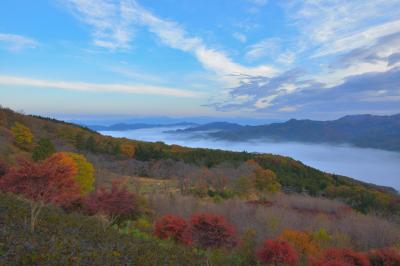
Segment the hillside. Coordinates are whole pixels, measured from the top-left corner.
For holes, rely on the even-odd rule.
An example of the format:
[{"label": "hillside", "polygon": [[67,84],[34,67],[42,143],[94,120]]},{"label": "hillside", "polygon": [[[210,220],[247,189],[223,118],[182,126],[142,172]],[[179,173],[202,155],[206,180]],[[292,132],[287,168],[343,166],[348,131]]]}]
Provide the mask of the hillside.
[{"label": "hillside", "polygon": [[[0,112],[0,154],[7,162],[14,162],[18,156],[30,157],[33,148],[41,138],[46,138],[53,142],[57,151],[71,151],[82,153],[94,164],[98,178],[97,182],[106,182],[110,183],[109,176],[125,175],[130,176],[150,176],[156,178],[175,178],[182,183],[184,178],[190,177],[192,184],[197,183],[196,179],[201,178],[205,169],[209,170],[215,179],[225,175],[231,180],[249,172],[246,161],[254,161],[264,169],[270,169],[275,172],[279,183],[285,191],[304,192],[314,195],[324,195],[328,197],[337,197],[346,198],[352,204],[362,205],[358,208],[367,209],[374,208],[374,204],[380,208],[379,201],[369,202],[367,207],[358,198],[353,200],[355,190],[366,194],[366,198],[371,197],[376,198],[381,194],[387,194],[391,197],[398,197],[393,189],[364,183],[347,177],[325,173],[287,157],[269,154],[258,154],[197,148],[190,148],[173,145],[167,145],[161,142],[152,143],[105,136],[84,127],[52,119],[20,114],[8,109],[2,108]],[[15,143],[11,129],[16,122],[26,125],[33,133],[33,142],[26,147],[18,147]],[[230,182],[225,181],[224,187]]]},{"label": "hillside", "polygon": [[[153,143],[103,136],[87,128],[51,119],[21,114],[2,107],[0,111],[0,231],[0,264],[45,265],[126,265],[251,265],[270,264],[266,251],[283,248],[284,257],[272,257],[284,264],[289,253],[297,264],[317,266],[312,260],[327,260],[329,252],[336,252],[339,260],[351,256],[373,261],[382,257],[400,261],[400,254],[396,248],[400,241],[400,197],[392,189],[364,183],[342,176],[328,174],[307,166],[290,158],[277,155],[190,148],[158,142]],[[264,248],[267,244],[273,247]]]},{"label": "hillside", "polygon": [[177,131],[175,133],[187,133],[211,130],[215,132],[205,132],[203,136],[214,138],[235,141],[244,141],[254,139],[267,139],[275,141],[292,141],[312,143],[327,143],[340,144],[345,143],[354,145],[360,147],[374,148],[387,150],[400,151],[400,114],[388,116],[364,115],[354,115],[346,116],[336,120],[330,121],[297,120],[293,119],[283,123],[275,123],[267,125],[253,126],[247,126],[233,125],[216,127],[212,124],[208,124]]}]

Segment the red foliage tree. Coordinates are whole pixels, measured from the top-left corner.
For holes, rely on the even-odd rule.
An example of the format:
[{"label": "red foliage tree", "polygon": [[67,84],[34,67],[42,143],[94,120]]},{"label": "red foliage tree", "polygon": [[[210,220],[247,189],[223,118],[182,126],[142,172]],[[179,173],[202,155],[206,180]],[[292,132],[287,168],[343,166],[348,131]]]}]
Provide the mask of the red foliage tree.
[{"label": "red foliage tree", "polygon": [[371,266],[399,266],[400,264],[400,252],[392,248],[385,248],[381,249],[375,250],[369,252],[368,256]]},{"label": "red foliage tree", "polygon": [[134,215],[138,214],[138,199],[135,193],[128,190],[124,184],[122,179],[118,179],[113,181],[112,186],[110,189],[103,187],[90,194],[83,202],[86,210],[89,214],[97,214],[104,215],[107,219],[107,223],[104,224],[106,227],[114,223],[122,216]]},{"label": "red foliage tree", "polygon": [[219,247],[231,247],[236,245],[235,232],[234,227],[227,222],[223,216],[216,215],[204,213],[205,214],[196,214],[191,216],[190,221],[190,234],[192,239],[192,243],[202,248]]},{"label": "red foliage tree", "polygon": [[191,243],[190,237],[187,233],[188,225],[186,221],[182,218],[178,216],[170,215],[166,215],[156,221],[155,226],[154,234],[161,239],[165,239],[169,238],[173,239],[178,242],[187,244]]},{"label": "red foliage tree", "polygon": [[350,249],[346,248],[330,248],[323,251],[320,257],[314,258],[310,258],[309,263],[313,266],[371,266],[367,258],[364,254],[356,252]]},{"label": "red foliage tree", "polygon": [[296,251],[289,243],[285,241],[275,240],[265,240],[260,248],[257,250],[256,255],[260,262],[265,265],[297,265],[299,262],[299,257]]},{"label": "red foliage tree", "polygon": [[76,200],[79,196],[80,192],[79,188],[73,179],[76,170],[69,164],[64,162],[61,155],[55,155],[37,164],[26,160],[20,160],[18,165],[10,169],[7,174],[0,179],[0,189],[3,191],[21,195],[25,198],[30,200],[31,214],[31,231],[34,231],[37,219],[42,208],[45,204],[66,205]]}]

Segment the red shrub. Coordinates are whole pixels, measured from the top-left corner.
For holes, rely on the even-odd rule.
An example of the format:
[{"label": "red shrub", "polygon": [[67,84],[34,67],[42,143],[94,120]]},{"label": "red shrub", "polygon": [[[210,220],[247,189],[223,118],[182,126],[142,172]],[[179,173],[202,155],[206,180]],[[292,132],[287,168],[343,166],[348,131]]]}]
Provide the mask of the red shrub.
[{"label": "red shrub", "polygon": [[154,234],[161,239],[165,239],[169,238],[173,239],[178,242],[189,244],[190,242],[190,237],[187,237],[187,232],[188,226],[186,221],[182,218],[177,216],[171,215],[165,215],[157,221],[156,220]]},{"label": "red shrub", "polygon": [[276,240],[266,240],[262,245],[256,252],[257,257],[262,264],[267,265],[297,265],[299,261],[299,256],[295,250],[288,242]]},{"label": "red shrub", "polygon": [[313,266],[369,266],[370,264],[367,258],[364,254],[356,252],[350,249],[331,248],[325,250],[320,257],[316,258],[310,258],[309,263]]},{"label": "red shrub", "polygon": [[92,193],[85,199],[83,203],[87,212],[90,214],[98,214],[105,215],[109,220],[112,225],[116,220],[122,216],[134,215],[138,215],[138,202],[136,194],[128,190],[123,184],[121,180],[114,180],[111,189],[101,188]]},{"label": "red shrub", "polygon": [[400,252],[399,252],[394,249],[388,248],[383,248],[385,249],[380,249],[371,251],[368,255],[370,262],[372,266],[400,266]]},{"label": "red shrub", "polygon": [[194,244],[202,248],[219,247],[231,247],[236,245],[235,235],[235,231],[234,227],[227,222],[223,216],[216,215],[204,213],[205,214],[196,214],[191,216],[190,221],[190,233]]}]

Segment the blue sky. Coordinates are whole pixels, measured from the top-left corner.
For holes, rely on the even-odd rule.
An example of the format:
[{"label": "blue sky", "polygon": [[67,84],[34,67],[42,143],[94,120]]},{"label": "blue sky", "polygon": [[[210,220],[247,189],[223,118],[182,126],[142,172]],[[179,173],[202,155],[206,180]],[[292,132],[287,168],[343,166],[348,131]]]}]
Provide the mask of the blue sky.
[{"label": "blue sky", "polygon": [[400,112],[400,0],[347,1],[343,0],[290,0],[286,1],[260,0],[217,0],[213,1],[169,0],[3,0],[0,4],[0,105],[31,113],[60,116],[100,115],[165,116],[190,117],[196,116],[270,118],[302,118],[329,119],[348,114],[364,113],[389,114]]}]

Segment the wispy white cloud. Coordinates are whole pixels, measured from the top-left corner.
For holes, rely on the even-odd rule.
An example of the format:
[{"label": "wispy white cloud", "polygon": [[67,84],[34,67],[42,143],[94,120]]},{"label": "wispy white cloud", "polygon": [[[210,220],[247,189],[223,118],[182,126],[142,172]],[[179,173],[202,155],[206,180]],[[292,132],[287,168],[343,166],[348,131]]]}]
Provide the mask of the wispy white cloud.
[{"label": "wispy white cloud", "polygon": [[62,0],[78,19],[91,26],[92,28],[93,43],[98,46],[114,50],[117,49],[126,49],[130,47],[130,43],[133,37],[134,33],[132,25],[134,19],[129,1],[122,1],[118,4],[112,1],[106,0]]},{"label": "wispy white cloud", "polygon": [[20,50],[24,48],[34,48],[38,46],[39,44],[36,40],[24,36],[13,34],[4,33],[0,33],[0,43],[4,43],[4,44],[7,49],[15,51]]},{"label": "wispy white cloud", "polygon": [[81,91],[104,92],[116,92],[134,94],[157,95],[164,95],[178,97],[187,97],[191,98],[196,97],[202,97],[201,93],[180,89],[166,87],[135,84],[130,85],[124,84],[103,84],[82,82],[62,81],[58,81],[38,79],[16,76],[0,76],[0,84],[10,86],[22,86],[44,88],[60,89]]},{"label": "wispy white cloud", "polygon": [[362,31],[357,32],[350,35],[339,38],[333,41],[332,43],[324,45],[314,54],[315,57],[319,57],[346,51],[361,47],[369,46],[380,38],[400,31],[400,19],[393,21],[370,27]]},{"label": "wispy white cloud", "polygon": [[307,40],[307,46],[310,48],[317,48],[313,56],[321,56],[330,55],[368,45],[385,35],[391,34],[400,30],[398,19],[400,15],[400,0],[378,0],[370,1],[356,0],[352,1],[342,0],[325,1],[301,0],[294,0],[285,5],[289,17],[298,28],[302,35],[303,39]]},{"label": "wispy white cloud", "polygon": [[277,38],[267,38],[259,42],[249,46],[245,55],[246,58],[252,60],[259,59],[268,56],[272,55],[276,55],[276,54],[280,48],[280,40]]},{"label": "wispy white cloud", "polygon": [[[70,4],[74,5],[76,10],[78,10],[83,20],[94,28],[94,33],[95,43],[104,47],[111,48],[120,48],[126,47],[131,39],[133,29],[130,25],[134,22],[136,26],[143,26],[156,35],[164,45],[176,49],[193,54],[202,65],[206,69],[213,72],[230,85],[239,84],[242,75],[264,75],[269,76],[275,74],[276,70],[270,66],[266,65],[262,65],[254,67],[247,67],[234,62],[225,52],[211,48],[206,44],[202,38],[194,36],[190,36],[181,25],[173,21],[163,19],[158,17],[141,6],[135,0],[120,0],[119,5],[115,3],[103,0],[99,1],[72,0],[68,0]],[[125,38],[115,38],[117,32]]]}]

